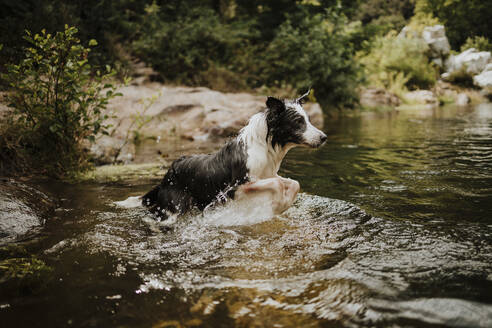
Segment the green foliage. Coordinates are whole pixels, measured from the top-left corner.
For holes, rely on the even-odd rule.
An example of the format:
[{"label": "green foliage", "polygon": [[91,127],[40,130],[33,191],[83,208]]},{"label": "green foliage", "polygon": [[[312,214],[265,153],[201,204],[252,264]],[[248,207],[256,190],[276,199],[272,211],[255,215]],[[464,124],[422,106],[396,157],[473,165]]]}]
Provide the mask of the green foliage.
[{"label": "green foliage", "polygon": [[428,47],[423,41],[417,38],[409,38],[397,37],[395,31],[383,37],[378,37],[369,53],[361,55],[360,61],[364,65],[367,78],[369,83],[373,86],[382,87],[386,88],[399,96],[408,88],[414,89],[417,88],[424,89],[432,87],[436,81],[437,69],[430,63],[426,54]]},{"label": "green foliage", "polygon": [[476,0],[470,0],[466,1],[458,0],[417,0],[415,9],[417,13],[429,14],[439,19],[446,27],[446,34],[453,49],[457,49],[465,42],[467,38],[475,36],[482,36],[488,39],[492,39],[492,21],[491,17],[492,9],[492,1]]},{"label": "green foliage", "polygon": [[424,28],[428,26],[432,26],[437,25],[442,23],[435,17],[432,14],[420,12],[417,12],[410,20],[408,25],[407,26],[410,31],[419,35],[423,32]]},{"label": "green foliage", "polygon": [[8,63],[17,63],[24,57],[24,49],[30,43],[21,40],[24,30],[39,31],[44,28],[49,33],[53,34],[64,29],[65,24],[78,27],[79,31],[78,36],[84,45],[91,39],[96,39],[100,41],[97,51],[90,52],[88,59],[92,64],[101,65],[110,62],[120,65],[125,60],[124,55],[117,43],[131,35],[134,29],[133,22],[137,14],[143,10],[142,1],[136,0],[118,0],[114,1],[102,0],[67,1],[61,0],[3,0],[0,12],[0,43],[4,43],[5,49],[0,55],[0,73],[5,72],[2,68]]},{"label": "green foliage", "polygon": [[461,52],[471,48],[474,48],[480,51],[487,51],[492,52],[492,45],[488,39],[484,37],[478,36],[474,36],[476,37],[469,37],[461,47]]},{"label": "green foliage", "polygon": [[33,256],[34,257],[22,258],[11,258],[0,261],[0,289],[6,294],[12,294],[16,295],[23,294],[31,294],[44,288],[52,278],[53,269],[40,260]]},{"label": "green foliage", "polygon": [[274,2],[254,1],[250,3],[239,1],[232,11],[230,4],[218,11],[206,4],[198,4],[194,7],[184,4],[174,7],[168,3],[160,6],[155,2],[147,6],[135,39],[132,44],[135,53],[153,66],[162,76],[165,81],[193,85],[203,85],[225,91],[233,91],[263,87],[289,89],[305,89],[310,86],[315,87],[317,97],[324,107],[333,106],[341,107],[353,104],[356,100],[355,90],[357,67],[352,59],[354,53],[352,40],[361,34],[345,31],[347,22],[338,1],[284,1]]},{"label": "green foliage", "polygon": [[[163,80],[194,85],[208,85],[205,72],[220,73],[220,67],[231,65],[244,48],[248,48],[248,40],[251,36],[247,24],[229,24],[222,21],[215,11],[209,8],[191,8],[186,13],[172,21],[166,19],[167,13],[154,3],[146,7],[146,13],[142,18],[142,25],[136,39],[133,43],[133,48],[136,54],[152,65],[157,71],[161,72]],[[234,66],[240,66],[240,61]]]},{"label": "green foliage", "polygon": [[414,1],[410,0],[370,0],[366,1],[362,1],[358,9],[351,18],[354,19],[361,20],[364,24],[368,24],[377,20],[381,19],[385,17],[398,16],[405,20],[409,19],[413,14],[414,5]]},{"label": "green foliage", "polygon": [[400,30],[406,25],[413,14],[414,4],[414,0],[370,0],[359,2],[359,6],[349,17],[352,22],[361,22],[361,28],[359,33],[353,43],[357,51],[367,49],[371,47],[371,43],[375,37],[385,35],[392,30]]},{"label": "green foliage", "polygon": [[281,87],[285,85],[292,85],[297,89],[305,89],[312,86],[315,91],[316,98],[324,108],[335,106],[340,107],[351,106],[358,100],[354,90],[357,83],[357,66],[353,58],[353,52],[349,35],[345,33],[344,29],[346,21],[345,17],[334,11],[326,11],[325,13],[305,18],[300,21],[286,20],[279,28],[275,37],[263,53],[258,62],[261,80],[268,85]]},{"label": "green foliage", "polygon": [[[52,35],[43,30],[41,34],[32,34],[27,30],[25,40],[31,45],[25,48],[25,58],[18,64],[7,65],[7,73],[1,76],[8,84],[10,90],[6,97],[13,111],[0,141],[2,151],[0,158],[2,162],[9,161],[27,160],[40,166],[50,174],[60,176],[86,168],[88,155],[83,150],[82,143],[84,139],[94,143],[97,133],[108,133],[104,121],[107,117],[105,110],[109,100],[119,95],[111,83],[103,83],[116,73],[107,65],[103,72],[98,71],[93,76],[91,67],[87,58],[91,49],[84,47],[76,36],[77,28],[66,26],[64,31]],[[88,46],[97,46],[97,41],[91,40]]]}]

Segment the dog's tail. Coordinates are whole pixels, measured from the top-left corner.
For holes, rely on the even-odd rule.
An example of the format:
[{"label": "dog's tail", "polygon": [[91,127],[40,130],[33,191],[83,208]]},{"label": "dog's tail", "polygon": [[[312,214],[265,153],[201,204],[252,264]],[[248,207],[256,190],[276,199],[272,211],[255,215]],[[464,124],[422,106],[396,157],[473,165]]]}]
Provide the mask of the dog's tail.
[{"label": "dog's tail", "polygon": [[158,196],[158,194],[160,189],[160,185],[157,185],[151,190],[142,197],[142,204],[145,206],[150,207],[156,204]]}]

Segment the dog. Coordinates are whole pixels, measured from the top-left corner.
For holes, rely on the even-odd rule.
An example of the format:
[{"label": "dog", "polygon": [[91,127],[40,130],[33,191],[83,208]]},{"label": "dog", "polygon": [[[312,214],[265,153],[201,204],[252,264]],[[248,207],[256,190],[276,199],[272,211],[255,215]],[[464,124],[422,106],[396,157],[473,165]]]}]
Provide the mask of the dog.
[{"label": "dog", "polygon": [[202,211],[208,207],[231,200],[246,199],[254,194],[267,193],[271,197],[273,213],[280,214],[292,205],[300,188],[298,181],[281,177],[277,174],[283,159],[289,150],[297,146],[318,148],[328,139],[324,133],[312,125],[302,105],[310,91],[295,100],[284,100],[269,96],[266,101],[266,109],[252,116],[246,126],[241,129],[237,137],[228,143],[215,154],[184,156],[174,161],[159,185],[155,187],[142,197],[142,204],[163,219],[188,212],[194,208]]}]

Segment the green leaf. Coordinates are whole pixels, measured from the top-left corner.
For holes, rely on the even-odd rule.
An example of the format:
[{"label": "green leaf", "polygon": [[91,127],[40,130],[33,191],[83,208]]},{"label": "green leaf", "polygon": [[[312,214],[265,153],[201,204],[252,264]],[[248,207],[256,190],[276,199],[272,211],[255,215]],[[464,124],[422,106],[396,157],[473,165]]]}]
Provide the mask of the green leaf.
[{"label": "green leaf", "polygon": [[88,45],[91,46],[97,46],[98,44],[96,40],[94,39],[92,39],[90,40]]}]

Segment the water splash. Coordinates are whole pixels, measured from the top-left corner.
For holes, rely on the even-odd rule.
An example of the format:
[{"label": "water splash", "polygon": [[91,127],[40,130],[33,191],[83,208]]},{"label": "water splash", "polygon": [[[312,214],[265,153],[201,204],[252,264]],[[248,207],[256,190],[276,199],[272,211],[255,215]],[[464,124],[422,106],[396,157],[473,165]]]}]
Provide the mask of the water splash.
[{"label": "water splash", "polygon": [[115,201],[114,204],[120,207],[125,208],[136,208],[142,206],[142,200],[141,196],[131,196],[126,199],[122,201]]}]

